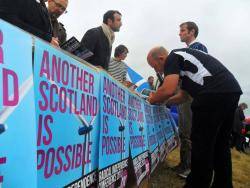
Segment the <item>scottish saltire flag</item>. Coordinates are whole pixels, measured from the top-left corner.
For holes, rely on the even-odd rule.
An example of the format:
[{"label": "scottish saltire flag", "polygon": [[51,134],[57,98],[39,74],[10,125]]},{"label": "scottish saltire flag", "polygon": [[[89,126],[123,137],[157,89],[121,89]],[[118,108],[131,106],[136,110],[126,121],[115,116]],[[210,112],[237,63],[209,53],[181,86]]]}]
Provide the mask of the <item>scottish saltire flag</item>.
[{"label": "scottish saltire flag", "polygon": [[130,67],[128,66],[127,76],[127,80],[131,82],[137,86],[137,89],[135,89],[139,92],[146,88],[146,89],[150,89],[148,82],[139,74]]}]

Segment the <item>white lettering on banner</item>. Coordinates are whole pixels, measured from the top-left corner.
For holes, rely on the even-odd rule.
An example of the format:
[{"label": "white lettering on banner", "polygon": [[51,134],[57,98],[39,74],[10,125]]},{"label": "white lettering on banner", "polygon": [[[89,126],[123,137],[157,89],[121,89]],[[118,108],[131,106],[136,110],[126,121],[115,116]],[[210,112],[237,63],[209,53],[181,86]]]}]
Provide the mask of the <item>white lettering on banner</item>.
[{"label": "white lettering on banner", "polygon": [[119,179],[121,179],[121,182],[125,181],[126,184],[126,182],[127,174],[126,169],[128,166],[128,159],[126,159],[122,161],[107,168],[100,171],[99,174],[99,183],[98,187],[104,188],[109,187],[115,182]]},{"label": "white lettering on banner", "polygon": [[89,175],[80,179],[80,180],[76,182],[71,185],[67,186],[67,188],[84,188],[88,187],[94,183],[95,183],[96,179],[97,179],[96,174],[96,172],[94,172]]},{"label": "white lettering on banner", "polygon": [[192,55],[185,52],[184,52],[178,51],[180,52],[173,52],[175,53],[182,56],[184,59],[184,61],[188,60],[191,63],[197,67],[198,71],[195,73],[189,72],[191,71],[181,71],[181,76],[183,76],[185,75],[198,84],[203,85],[204,85],[204,77],[212,76],[211,74],[203,65],[197,58]]}]

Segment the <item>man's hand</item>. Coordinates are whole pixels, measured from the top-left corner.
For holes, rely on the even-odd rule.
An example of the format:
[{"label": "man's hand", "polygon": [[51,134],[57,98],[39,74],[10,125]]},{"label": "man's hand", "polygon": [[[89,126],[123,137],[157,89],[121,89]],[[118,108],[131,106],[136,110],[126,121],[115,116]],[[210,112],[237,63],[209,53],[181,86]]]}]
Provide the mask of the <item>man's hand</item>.
[{"label": "man's hand", "polygon": [[187,92],[181,89],[179,89],[177,93],[173,96],[169,98],[166,102],[166,105],[176,105],[181,104],[191,99],[190,98],[190,97]]},{"label": "man's hand", "polygon": [[52,39],[50,43],[54,46],[59,47],[59,43],[58,38],[52,37]]},{"label": "man's hand", "polygon": [[129,81],[128,82],[127,80],[122,82],[123,84],[124,85],[129,88],[130,87],[134,84],[133,83]]},{"label": "man's hand", "polygon": [[164,102],[169,99],[173,95],[176,90],[179,80],[179,75],[177,74],[171,74],[173,75],[169,75],[164,78],[164,81],[161,87],[158,88],[156,92],[151,94],[148,99],[148,101],[152,104],[159,104]]},{"label": "man's hand", "polygon": [[106,70],[101,66],[99,65],[95,67],[99,68],[97,69]]},{"label": "man's hand", "polygon": [[153,100],[154,96],[154,92],[151,92],[149,95],[149,97],[147,99],[150,104],[154,104],[154,98]]}]

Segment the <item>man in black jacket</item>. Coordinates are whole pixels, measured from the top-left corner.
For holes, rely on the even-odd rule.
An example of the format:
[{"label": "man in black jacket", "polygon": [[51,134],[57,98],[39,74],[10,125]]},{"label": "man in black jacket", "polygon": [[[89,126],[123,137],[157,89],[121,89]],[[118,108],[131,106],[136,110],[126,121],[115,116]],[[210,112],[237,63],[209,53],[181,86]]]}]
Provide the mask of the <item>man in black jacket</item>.
[{"label": "man in black jacket", "polygon": [[81,44],[91,51],[94,55],[89,58],[85,60],[95,66],[97,66],[107,70],[111,55],[112,45],[114,41],[115,37],[114,32],[118,32],[119,31],[122,24],[121,19],[121,14],[119,11],[113,10],[109,10],[104,14],[103,19],[103,24],[97,28],[93,28],[87,31],[83,37],[81,41]]},{"label": "man in black jacket", "polygon": [[48,11],[44,2],[44,0],[1,0],[0,3],[0,18],[12,24],[17,26],[26,31],[31,33],[36,36],[42,38],[42,39],[47,41],[54,45],[58,46],[58,42],[56,38],[53,38],[52,31],[51,23],[49,17]]}]

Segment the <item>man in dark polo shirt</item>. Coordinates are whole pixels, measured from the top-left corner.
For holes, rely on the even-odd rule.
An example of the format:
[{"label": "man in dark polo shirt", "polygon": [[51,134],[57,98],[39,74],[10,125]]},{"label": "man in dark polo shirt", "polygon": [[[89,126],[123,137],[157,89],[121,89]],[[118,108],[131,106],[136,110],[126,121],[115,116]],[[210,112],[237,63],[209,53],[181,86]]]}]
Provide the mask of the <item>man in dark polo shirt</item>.
[{"label": "man in dark polo shirt", "polygon": [[[234,119],[234,113],[238,104],[239,98],[242,93],[241,89],[237,81],[229,70],[215,58],[210,55],[200,51],[187,48],[173,50],[169,55],[165,48],[161,47],[155,47],[149,53],[147,59],[150,66],[154,68],[156,72],[164,73],[165,76],[163,84],[155,93],[151,93],[148,100],[151,104],[161,103],[166,101],[170,104],[179,104],[185,101],[187,97],[187,93],[193,97],[193,101],[191,107],[193,115],[192,118],[192,123],[191,139],[192,143],[191,158],[191,172],[187,178],[185,188],[210,188],[214,170],[214,175],[212,187],[228,188],[232,188],[232,169],[230,147],[230,136]],[[181,89],[175,96],[174,94],[181,79]]]}]

